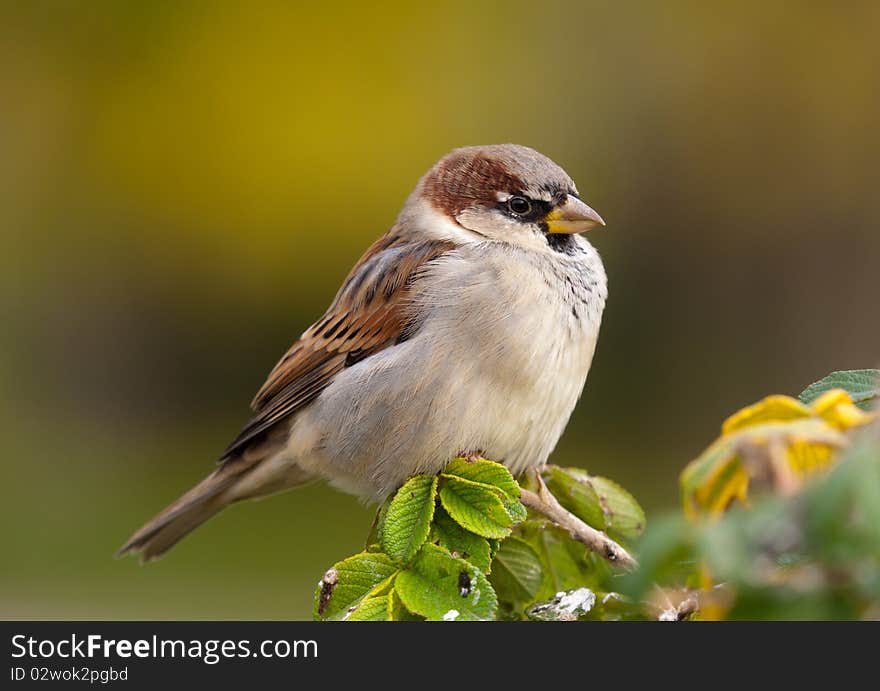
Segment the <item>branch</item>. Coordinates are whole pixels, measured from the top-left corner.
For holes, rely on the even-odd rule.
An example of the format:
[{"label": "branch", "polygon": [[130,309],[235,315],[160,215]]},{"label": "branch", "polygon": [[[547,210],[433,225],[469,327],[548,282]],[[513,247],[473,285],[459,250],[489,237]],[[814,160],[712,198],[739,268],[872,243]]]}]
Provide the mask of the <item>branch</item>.
[{"label": "branch", "polygon": [[538,493],[521,488],[520,500],[526,507],[549,518],[552,522],[569,532],[572,538],[580,542],[610,562],[624,567],[630,571],[638,566],[637,561],[622,547],[602,532],[593,528],[561,506],[557,500],[548,490],[539,472],[535,471],[538,484]]}]

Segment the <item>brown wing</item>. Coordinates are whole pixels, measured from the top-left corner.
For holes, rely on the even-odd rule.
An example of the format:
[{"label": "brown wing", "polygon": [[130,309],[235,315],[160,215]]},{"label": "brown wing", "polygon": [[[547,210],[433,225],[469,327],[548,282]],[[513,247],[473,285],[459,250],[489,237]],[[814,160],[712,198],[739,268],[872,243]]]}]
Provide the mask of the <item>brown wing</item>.
[{"label": "brown wing", "polygon": [[455,247],[448,241],[406,241],[392,230],[373,244],[350,272],[330,307],[321,319],[307,330],[276,365],[255,397],[251,405],[256,414],[224,452],[221,462],[235,457],[264,436],[271,428],[316,398],[338,372],[389,346],[407,339],[417,325],[407,309],[407,296],[422,266]]}]

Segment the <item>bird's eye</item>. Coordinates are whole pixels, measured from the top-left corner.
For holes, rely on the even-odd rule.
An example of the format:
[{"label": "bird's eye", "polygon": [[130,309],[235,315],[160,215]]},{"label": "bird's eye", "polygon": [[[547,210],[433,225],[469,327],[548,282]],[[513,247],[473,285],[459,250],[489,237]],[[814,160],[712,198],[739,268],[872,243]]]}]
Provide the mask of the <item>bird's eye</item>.
[{"label": "bird's eye", "polygon": [[509,210],[513,213],[520,216],[528,214],[531,210],[532,206],[529,200],[521,196],[512,196],[507,203]]}]

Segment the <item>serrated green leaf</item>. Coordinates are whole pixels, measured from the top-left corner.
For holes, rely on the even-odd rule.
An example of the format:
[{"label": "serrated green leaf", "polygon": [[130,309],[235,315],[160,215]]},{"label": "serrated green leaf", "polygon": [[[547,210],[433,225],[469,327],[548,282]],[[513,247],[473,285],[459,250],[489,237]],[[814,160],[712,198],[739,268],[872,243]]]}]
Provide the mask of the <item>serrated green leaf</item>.
[{"label": "serrated green leaf", "polygon": [[389,615],[390,593],[385,595],[365,598],[357,607],[343,618],[346,621],[385,621],[389,619]]},{"label": "serrated green leaf", "polygon": [[437,476],[416,476],[407,481],[397,492],[389,505],[381,533],[383,550],[394,560],[405,563],[414,557],[423,543],[427,540],[434,512],[437,483]]},{"label": "serrated green leaf", "polygon": [[584,546],[573,540],[567,532],[549,522],[541,520],[530,520],[517,527],[517,534],[532,547],[540,559],[544,580],[540,592],[536,595],[536,599],[549,599],[558,592],[577,588],[583,586],[598,586],[607,573],[609,568],[600,558],[592,559]]},{"label": "serrated green leaf", "polygon": [[488,485],[496,488],[512,499],[518,499],[520,495],[520,487],[506,467],[496,462],[483,459],[471,461],[461,458],[457,458],[450,462],[442,473],[447,476],[456,476],[470,481]]},{"label": "serrated green leaf", "polygon": [[520,487],[508,470],[504,466],[493,461],[482,459],[474,461],[468,461],[463,458],[456,458],[448,465],[441,476],[445,478],[455,477],[482,485],[498,493],[499,498],[504,506],[512,523],[519,523],[527,518],[527,512],[525,508],[519,501]]},{"label": "serrated green leaf", "polygon": [[389,621],[424,621],[424,618],[412,613],[405,607],[396,591],[393,589],[388,593]]},{"label": "serrated green leaf", "polygon": [[503,541],[494,561],[490,580],[500,600],[516,604],[525,604],[533,600],[540,590],[544,577],[540,560],[536,552],[528,543],[512,536]]},{"label": "serrated green leaf", "polygon": [[629,540],[639,535],[645,528],[645,513],[632,495],[614,481],[595,475],[588,475],[582,468],[559,468],[555,466],[547,466],[546,473],[548,488],[563,506],[583,521],[599,530],[603,530],[616,540]]},{"label": "serrated green leaf", "polygon": [[488,538],[503,538],[510,534],[511,518],[498,495],[494,490],[481,483],[477,483],[457,476],[444,476],[444,483],[440,490],[441,504],[456,522],[469,531]]},{"label": "serrated green leaf", "polygon": [[490,545],[487,539],[464,529],[441,506],[435,512],[432,529],[432,541],[437,542],[449,551],[469,561],[479,568],[484,573],[489,573],[491,566]]},{"label": "serrated green leaf", "polygon": [[526,507],[518,500],[510,500],[502,499],[502,502],[513,524],[517,524],[525,521],[528,517],[528,513]]},{"label": "serrated green leaf", "polygon": [[342,620],[350,609],[356,608],[364,599],[386,591],[399,568],[384,553],[368,553],[364,552],[337,563],[325,575],[319,583],[316,591],[313,615],[316,620]]},{"label": "serrated green leaf", "polygon": [[430,543],[423,546],[410,565],[397,576],[394,587],[396,592],[407,609],[430,620],[465,621],[493,619],[497,608],[497,597],[487,578],[477,567],[463,559],[453,557],[446,549]]},{"label": "serrated green leaf", "polygon": [[591,475],[590,482],[599,497],[600,503],[606,519],[606,531],[612,538],[627,540],[635,538],[643,532],[646,524],[646,517],[644,511],[631,494],[615,482],[606,478]]},{"label": "serrated green leaf", "polygon": [[606,517],[601,505],[598,495],[590,481],[590,477],[584,470],[575,468],[562,468],[555,466],[547,466],[542,474],[550,491],[563,507],[591,526],[599,530],[606,530]]},{"label": "serrated green leaf", "polygon": [[827,391],[838,388],[843,389],[849,394],[855,404],[864,410],[869,410],[880,398],[880,370],[876,369],[835,371],[809,386],[799,395],[799,399],[806,404],[811,403]]},{"label": "serrated green leaf", "polygon": [[600,530],[604,530],[615,539],[632,539],[641,533],[644,529],[646,518],[643,510],[630,493],[616,483],[606,478],[590,475],[580,468],[559,468],[555,466],[548,466],[545,470],[548,488],[563,506],[590,525]]},{"label": "serrated green leaf", "polygon": [[375,516],[369,533],[365,543],[367,547],[367,551],[374,551],[370,549],[370,545],[380,544],[382,540],[382,534],[384,527],[385,518],[389,507],[393,497],[388,497],[378,509]]},{"label": "serrated green leaf", "polygon": [[490,549],[490,557],[492,560],[499,549],[500,549],[501,541],[500,539],[487,539]]}]

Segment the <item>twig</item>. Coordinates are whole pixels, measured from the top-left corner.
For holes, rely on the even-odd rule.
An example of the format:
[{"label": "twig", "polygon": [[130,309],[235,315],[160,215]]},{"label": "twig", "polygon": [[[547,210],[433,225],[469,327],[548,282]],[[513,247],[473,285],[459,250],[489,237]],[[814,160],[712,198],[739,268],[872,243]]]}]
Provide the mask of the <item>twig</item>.
[{"label": "twig", "polygon": [[624,567],[629,570],[637,568],[637,561],[622,547],[602,532],[593,528],[565,509],[549,491],[539,473],[535,471],[538,484],[538,493],[521,488],[520,500],[526,507],[549,518],[552,522],[569,532],[572,538],[580,542],[610,562]]},{"label": "twig", "polygon": [[692,614],[699,611],[699,602],[697,594],[693,594],[685,597],[676,605],[669,599],[668,594],[664,594],[668,607],[657,614],[657,621],[673,621],[678,622],[683,621]]}]

